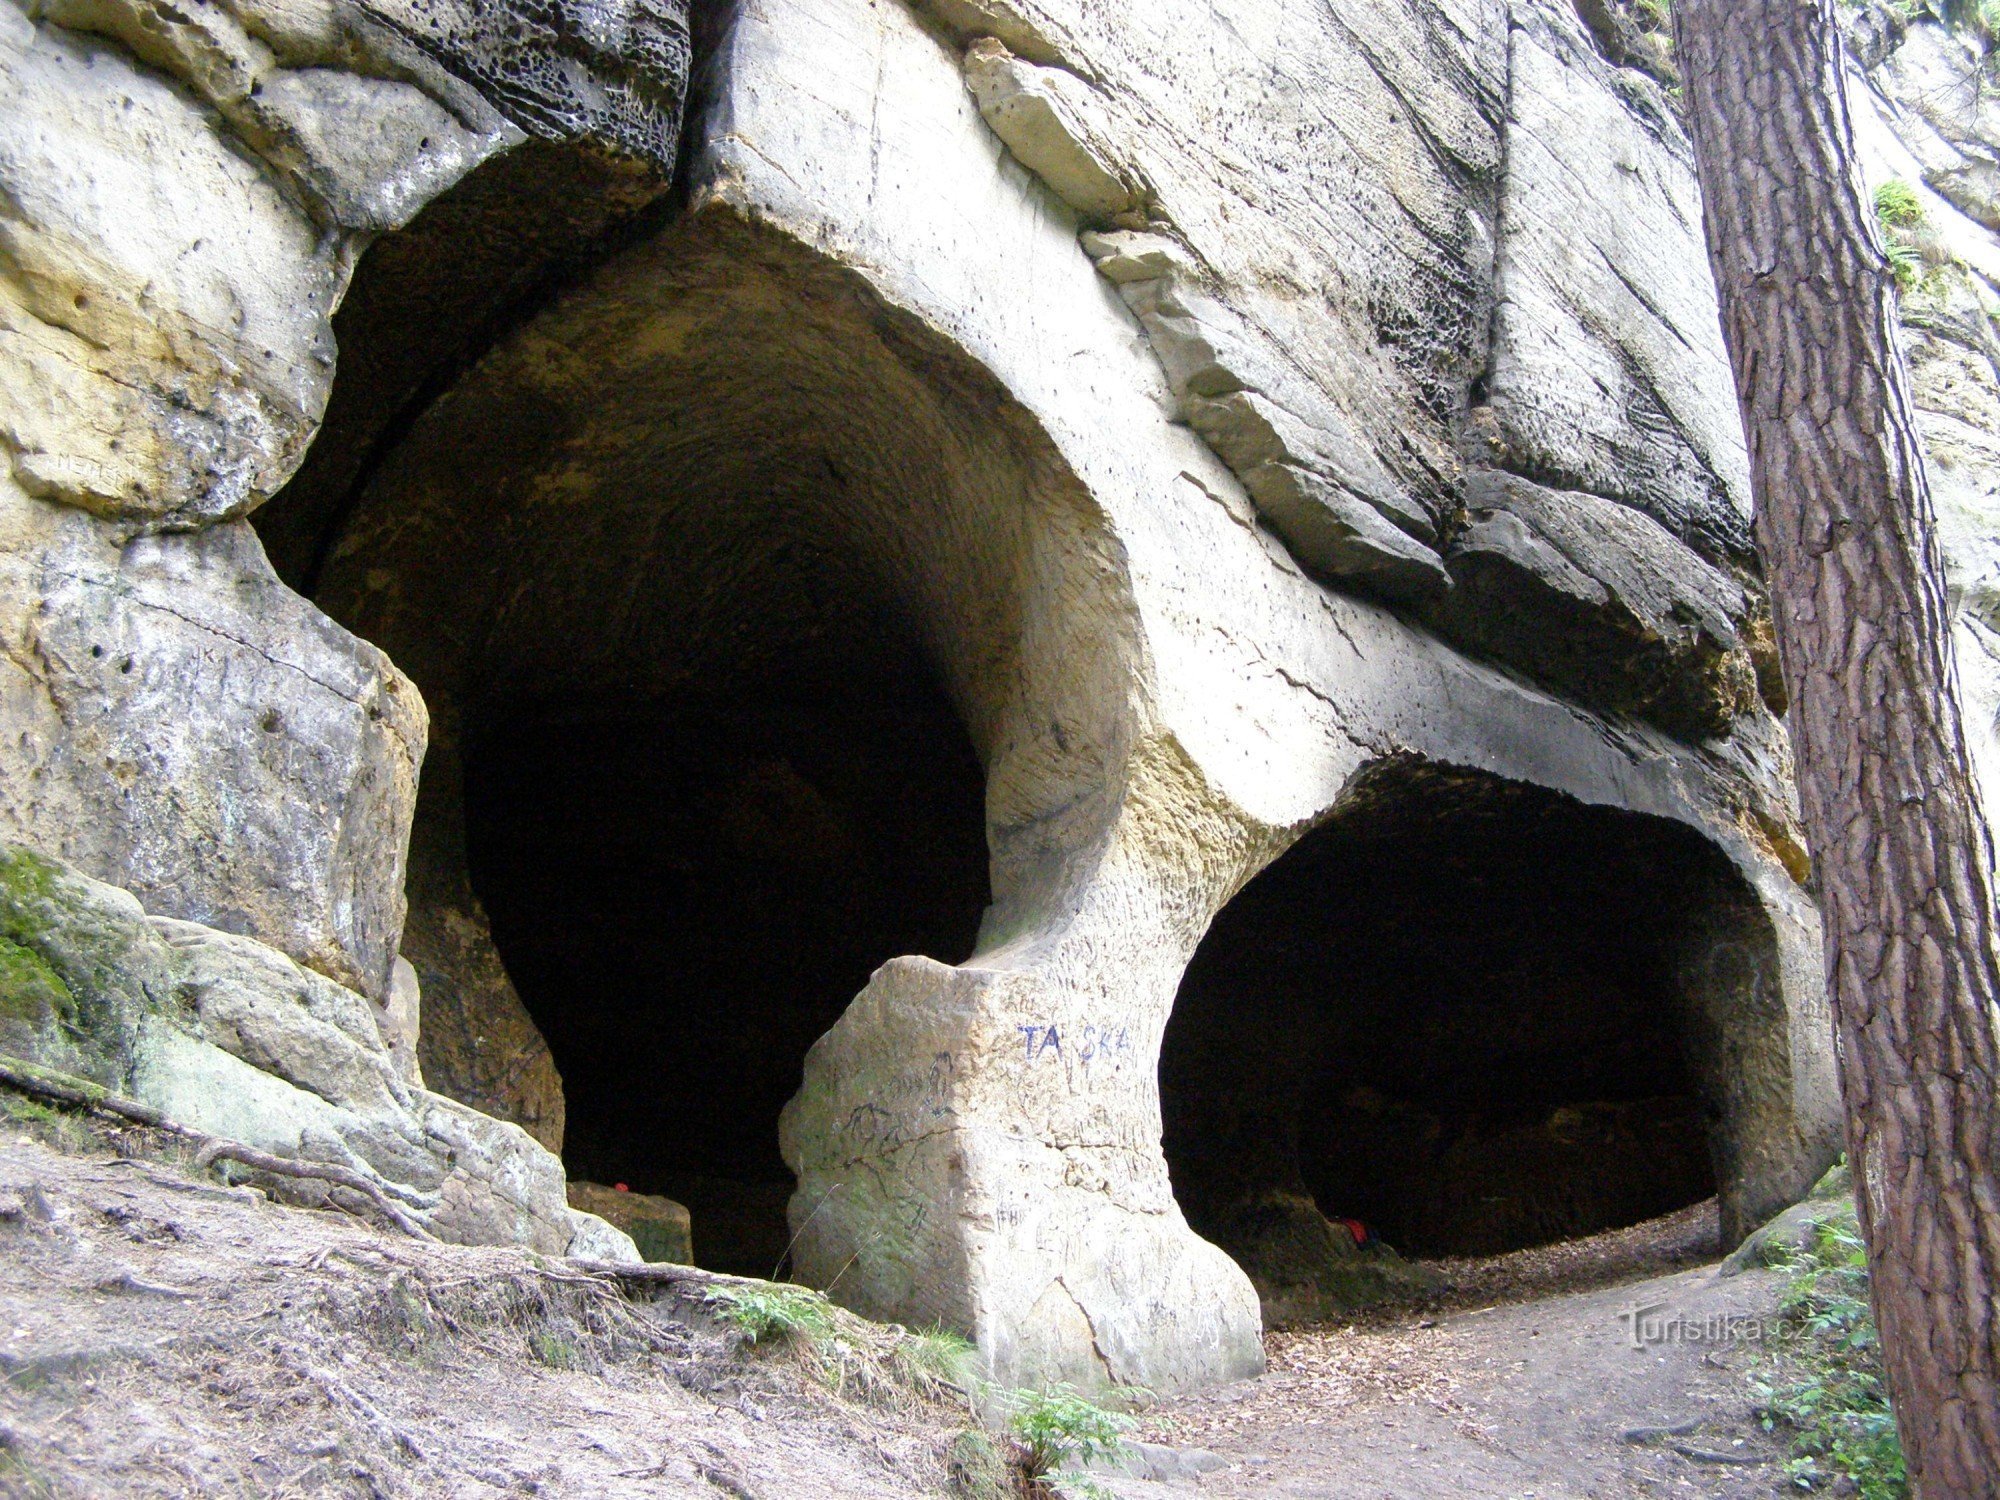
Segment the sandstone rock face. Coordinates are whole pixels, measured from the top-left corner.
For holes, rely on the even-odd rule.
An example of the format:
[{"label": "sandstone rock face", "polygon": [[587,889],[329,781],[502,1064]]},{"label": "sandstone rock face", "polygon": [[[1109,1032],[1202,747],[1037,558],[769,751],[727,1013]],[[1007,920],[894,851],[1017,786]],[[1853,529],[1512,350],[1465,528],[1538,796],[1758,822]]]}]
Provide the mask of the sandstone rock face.
[{"label": "sandstone rock face", "polygon": [[1609,67],[1569,6],[1519,5],[1510,39],[1510,80],[1489,389],[1493,439],[1501,465],[1563,489],[1586,491],[1637,507],[1712,562],[1748,554],[1749,467],[1708,272],[1690,147],[1664,90],[1637,69]]},{"label": "sandstone rock face", "polygon": [[1465,485],[1466,520],[1450,545],[1447,562],[1455,587],[1437,615],[1452,635],[1596,706],[1643,715],[1691,739],[1724,734],[1736,717],[1756,710],[1756,673],[1741,639],[1750,603],[1738,581],[1710,566],[1644,513],[1591,494],[1550,490],[1513,475],[1489,471],[1473,475]]},{"label": "sandstone rock face", "polygon": [[[706,12],[697,49],[670,3],[151,7],[138,0],[54,0],[7,16],[0,118],[0,832],[34,878],[0,931],[0,1029],[11,1047],[112,1080],[211,1129],[374,1171],[448,1236],[630,1255],[630,1240],[569,1206],[553,1151],[608,1152],[604,1091],[736,1068],[789,1107],[737,1130],[764,1154],[731,1188],[759,1202],[791,1175],[792,1272],[867,1313],[967,1331],[996,1379],[1187,1386],[1257,1369],[1260,1322],[1338,1304],[1350,1257],[1300,1172],[1303,1107],[1224,1023],[1201,1035],[1251,1212],[1189,1220],[1196,1176],[1163,1155],[1162,1050],[1188,963],[1231,898],[1314,832],[1372,819],[1398,837],[1438,785],[1480,814],[1524,791],[1671,842],[1701,879],[1621,886],[1632,912],[1672,909],[1631,990],[1670,1013],[1687,1087],[1648,1129],[1706,1120],[1709,1175],[1734,1235],[1806,1190],[1837,1147],[1836,1093],[1811,909],[1747,528],[1746,470],[1666,56],[1615,0],[1411,0],[1298,8],[1252,0],[776,0]],[[1884,172],[1922,183],[1952,268],[1906,310],[1961,600],[1961,648],[1989,762],[2000,697],[1992,600],[1995,350],[1974,282],[2000,275],[1986,102],[1938,103],[1968,62],[1949,32],[1874,15],[1867,76]],[[814,975],[643,947],[722,855],[741,860],[740,924],[783,947],[799,892],[829,891],[814,952],[886,931],[823,1013],[787,1003]],[[1589,1094],[1488,1141],[1610,1163],[1634,1100]],[[613,775],[650,783],[647,817],[528,828]],[[897,762],[820,775],[812,743],[964,763],[935,786]],[[964,807],[989,860],[983,885],[945,855]],[[1334,943],[1308,916],[1250,941]],[[891,927],[880,912],[937,898],[931,926]],[[519,936],[555,910],[576,926],[556,943]],[[681,787],[703,810],[663,854]],[[699,105],[677,139],[691,54]],[[666,1166],[682,1135],[643,1129]],[[871,845],[854,809],[900,830]]]},{"label": "sandstone rock face", "polygon": [[[1066,269],[1064,238],[1091,225],[1062,215],[973,124],[979,101],[948,98],[929,38],[822,3],[788,29],[780,14],[738,18],[717,67],[732,82],[700,148],[715,195],[861,266],[890,297],[963,342],[1036,417],[1115,526],[1146,651],[1147,710],[1123,741],[1125,796],[1081,892],[1029,899],[1007,875],[1005,825],[994,826],[996,905],[980,954],[958,971],[890,964],[815,1050],[786,1123],[802,1275],[829,1275],[852,1259],[839,1293],[859,1306],[970,1325],[1002,1374],[1047,1368],[1089,1337],[1080,1379],[1206,1380],[1255,1358],[1236,1330],[1250,1299],[1191,1249],[1150,1157],[1152,1070],[1169,989],[1212,904],[1334,801],[1353,773],[1392,746],[1694,821],[1739,855],[1778,932],[1768,977],[1790,998],[1773,1066],[1736,1096],[1737,1144],[1722,1152],[1733,1222],[1750,1223],[1749,1201],[1794,1193],[1831,1142],[1831,1094],[1806,911],[1774,856],[1790,817],[1753,787],[1781,765],[1734,655],[1720,719],[1737,747],[1685,759],[1668,749],[1588,750],[1513,688],[1364,607],[1315,589],[1258,528],[1259,498],[1226,444],[1182,438],[1159,414],[1192,416],[1188,399],[1301,391],[1234,353],[1223,319],[1132,306],[1125,289],[1178,278],[1211,249],[1198,235],[1214,200],[1193,165],[1169,166],[1160,128],[1112,141],[1155,191],[1153,240],[1104,233],[1081,246],[1147,336],[1135,349],[1114,305]],[[1170,75],[1199,98],[1234,44],[1191,25],[1148,28],[1152,57],[1082,7],[1030,17],[1056,56],[1118,106]],[[1231,280],[1229,260],[1269,251],[1253,213],[1214,254],[1203,291],[1221,309],[1266,308],[1272,278]],[[841,153],[875,108],[860,55],[893,57],[898,113],[913,122],[867,155]],[[834,52],[818,62],[853,87],[803,98],[787,34],[867,35],[851,68]],[[1706,602],[1708,664],[1734,654],[1730,579],[1707,565],[1683,574]],[[1690,491],[1662,483],[1652,502],[1675,520],[1666,530],[1706,540],[1718,511],[1669,508]],[[1316,369],[1412,379],[1373,342],[1369,358],[1300,359]],[[1662,774],[1670,762],[1710,783],[1689,802],[1627,779]],[[986,311],[978,287],[1025,284],[1032,264],[1036,296],[999,316]],[[1308,393],[1292,395],[1321,444],[1351,433]],[[1330,234],[1311,262],[1322,285],[1353,275]],[[1697,364],[1719,365],[1713,322],[1684,330]],[[1344,50],[1332,42],[1284,44],[1259,40],[1315,62]],[[1351,483],[1348,492],[1402,501],[1421,487]],[[1768,1035],[1772,1020],[1738,1004],[1734,1023]],[[1005,1108],[986,1092],[1012,1056]],[[1083,366],[1126,374],[1083,384],[1066,373]],[[1301,346],[1333,335],[1324,322],[1296,330]],[[1071,354],[1052,365],[1043,321]],[[1457,114],[1475,144],[1477,109]]]},{"label": "sandstone rock face", "polygon": [[460,888],[455,899],[418,897],[403,933],[404,953],[423,985],[427,1024],[416,1049],[426,1075],[440,1091],[493,1115],[517,1123],[552,1152],[562,1149],[565,1119],[562,1081],[548,1048],[523,1005],[493,943],[484,913],[469,890]]},{"label": "sandstone rock face", "polygon": [[[1191,7],[1134,27],[1116,5],[970,6],[954,3],[925,8],[970,41],[966,74],[986,116],[998,117],[995,44],[1027,60],[1003,66],[1019,98],[1047,99],[1032,127],[1000,118],[995,132],[1092,227],[1151,228],[1179,247],[1170,275],[1138,276],[1130,256],[1107,270],[1146,328],[1184,418],[1210,441],[1310,567],[1398,599],[1433,591],[1444,581],[1430,546],[1458,467],[1453,435],[1462,387],[1481,363],[1506,58],[1502,7],[1395,5],[1360,19],[1259,6],[1220,28]],[[1077,186],[1093,172],[1126,196]],[[1267,61],[1280,55],[1292,66],[1274,78]]]},{"label": "sandstone rock face", "polygon": [[377,998],[386,994],[403,916],[401,873],[427,718],[417,690],[381,652],[348,634],[276,580],[253,531],[238,521],[200,531],[120,537],[106,522],[0,488],[0,642],[0,695],[9,725],[0,780],[0,833],[123,885],[161,913],[264,939],[341,983]]},{"label": "sandstone rock face", "polygon": [[0,194],[6,265],[0,269],[0,421],[10,463],[0,483],[9,726],[0,772],[0,830],[138,892],[157,911],[254,935],[373,997],[386,993],[403,915],[403,858],[425,728],[422,705],[396,669],[280,586],[241,518],[291,476],[324,409],[335,363],[329,319],[368,236],[399,225],[476,163],[524,138],[598,133],[670,160],[686,68],[686,21],[673,5],[500,23],[446,7],[171,7],[81,0],[0,15]]},{"label": "sandstone rock face", "polygon": [[550,1254],[568,1253],[580,1232],[595,1254],[609,1247],[638,1257],[608,1226],[586,1222],[565,1201],[561,1164],[518,1129],[407,1083],[382,1035],[383,1014],[373,1003],[257,942],[193,923],[148,916],[134,897],[18,847],[0,844],[0,954],[9,965],[0,1029],[9,1050],[96,1080],[151,1105],[179,1123],[299,1160],[332,1162],[369,1176],[433,1235],[459,1243],[523,1243]]}]

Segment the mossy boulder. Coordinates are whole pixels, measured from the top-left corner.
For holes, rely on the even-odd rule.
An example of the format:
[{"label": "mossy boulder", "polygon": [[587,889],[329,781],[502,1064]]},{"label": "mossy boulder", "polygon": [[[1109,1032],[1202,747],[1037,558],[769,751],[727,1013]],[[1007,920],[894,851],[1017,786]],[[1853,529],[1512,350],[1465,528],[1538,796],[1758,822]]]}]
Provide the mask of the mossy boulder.
[{"label": "mossy boulder", "polygon": [[136,900],[124,891],[80,875],[57,862],[20,847],[0,843],[0,1047],[119,1088],[129,1080],[141,1018],[163,1008],[172,996],[165,949]]},{"label": "mossy boulder", "polygon": [[1265,1327],[1274,1329],[1307,1326],[1376,1304],[1420,1296],[1437,1288],[1437,1275],[1378,1242],[1362,1249],[1346,1226],[1326,1219],[1309,1194],[1280,1187],[1249,1194],[1229,1209],[1196,1227],[1235,1258],[1257,1290]]}]

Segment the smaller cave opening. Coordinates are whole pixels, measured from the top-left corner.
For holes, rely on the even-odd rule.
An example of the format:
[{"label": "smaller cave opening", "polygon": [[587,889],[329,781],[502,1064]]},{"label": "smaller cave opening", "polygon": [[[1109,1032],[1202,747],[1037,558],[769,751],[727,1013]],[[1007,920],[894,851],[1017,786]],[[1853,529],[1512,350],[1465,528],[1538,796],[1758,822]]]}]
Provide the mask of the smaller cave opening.
[{"label": "smaller cave opening", "polygon": [[909,953],[957,963],[971,954],[988,897],[982,770],[951,705],[920,670],[866,672],[850,661],[838,669],[757,675],[641,702],[604,697],[487,701],[469,722],[464,754],[467,846],[473,884],[490,917],[495,944],[563,1079],[568,1121],[563,1156],[571,1176],[674,1197],[691,1210],[697,1263],[732,1273],[771,1276],[787,1254],[786,1204],[794,1183],[777,1149],[778,1114],[800,1084],[803,1056],[887,958]]},{"label": "smaller cave opening", "polygon": [[1692,1065],[1683,959],[1727,875],[1719,854],[1693,831],[1660,819],[1600,807],[1484,774],[1393,761],[1364,774],[1337,814],[1255,877],[1216,918],[1185,973],[1163,1045],[1161,1080],[1165,1147],[1178,1199],[1194,1227],[1243,1262],[1271,1306],[1275,1284],[1314,1279],[1309,1262],[1354,1246],[1339,1220],[1357,1221],[1407,1257],[1484,1256],[1623,1227],[1700,1202],[1716,1192],[1711,1123]]}]

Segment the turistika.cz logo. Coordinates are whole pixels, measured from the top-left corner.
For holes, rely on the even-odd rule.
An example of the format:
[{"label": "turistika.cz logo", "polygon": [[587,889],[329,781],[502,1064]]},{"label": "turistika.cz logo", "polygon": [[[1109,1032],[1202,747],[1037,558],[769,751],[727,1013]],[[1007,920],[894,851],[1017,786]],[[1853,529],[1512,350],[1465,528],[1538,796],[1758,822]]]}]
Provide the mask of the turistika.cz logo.
[{"label": "turistika.cz logo", "polygon": [[1637,1349],[1668,1343],[1727,1345],[1762,1342],[1774,1331],[1766,1319],[1756,1315],[1736,1313],[1713,1313],[1694,1318],[1671,1310],[1664,1301],[1646,1304],[1630,1303],[1618,1311],[1617,1318],[1624,1327],[1630,1347]]}]

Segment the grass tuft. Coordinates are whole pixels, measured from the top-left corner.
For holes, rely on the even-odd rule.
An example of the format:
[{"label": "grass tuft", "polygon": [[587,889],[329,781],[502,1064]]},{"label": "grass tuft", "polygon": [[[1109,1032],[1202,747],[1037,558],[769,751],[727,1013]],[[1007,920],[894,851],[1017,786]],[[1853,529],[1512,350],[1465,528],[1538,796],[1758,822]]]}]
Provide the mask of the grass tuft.
[{"label": "grass tuft", "polygon": [[917,1391],[965,1391],[972,1383],[975,1349],[970,1341],[953,1331],[938,1327],[912,1332],[895,1347],[893,1357],[904,1380]]}]

